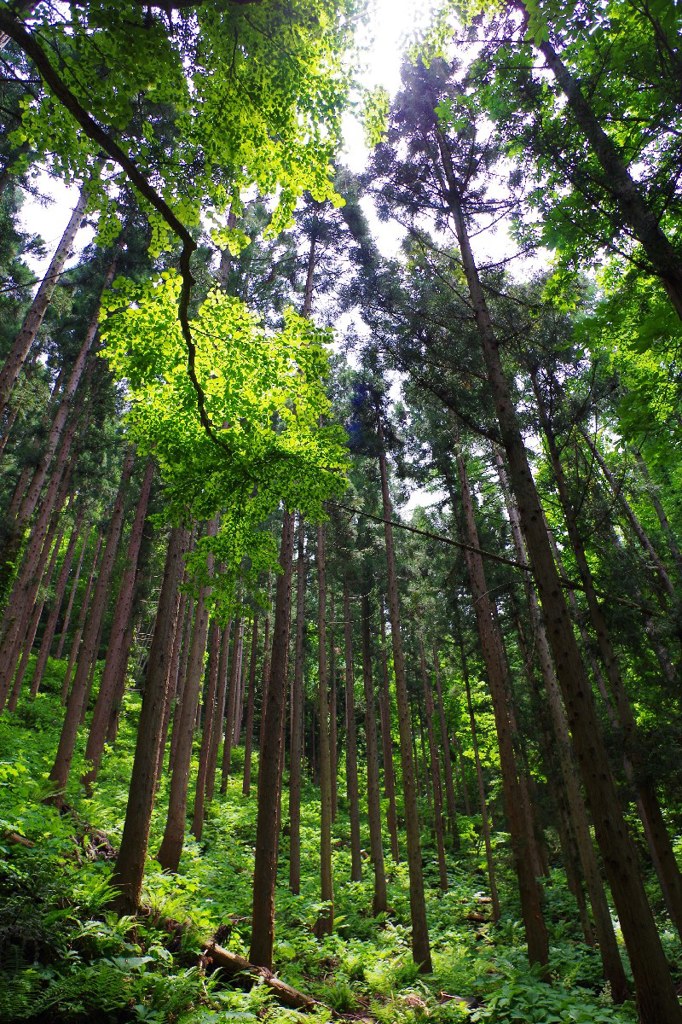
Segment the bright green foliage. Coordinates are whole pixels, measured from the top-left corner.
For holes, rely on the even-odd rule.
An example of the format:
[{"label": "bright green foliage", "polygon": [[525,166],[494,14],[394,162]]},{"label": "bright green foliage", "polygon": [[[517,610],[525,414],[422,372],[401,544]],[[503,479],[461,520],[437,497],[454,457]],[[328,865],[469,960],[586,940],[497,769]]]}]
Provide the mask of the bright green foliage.
[{"label": "bright green foliage", "polygon": [[[236,571],[247,554],[254,575],[275,560],[270,535],[259,528],[281,503],[313,520],[321,518],[324,500],[343,491],[346,460],[344,431],[339,426],[319,424],[331,408],[324,389],[329,334],[288,308],[281,331],[268,331],[243,302],[218,290],[210,292],[191,325],[196,345],[196,373],[215,436],[210,435],[200,421],[195,390],[187,375],[186,351],[176,315],[179,278],[165,273],[163,279],[142,289],[119,280],[107,304],[103,326],[105,353],[114,372],[126,381],[131,434],[143,451],[154,455],[159,463],[171,514],[206,520],[220,512],[223,525],[214,549],[229,571]],[[128,308],[120,313],[122,299]]]},{"label": "bright green foliage", "polygon": [[[318,942],[311,930],[319,910],[316,872],[304,870],[301,896],[293,896],[286,887],[288,842],[282,838],[276,957],[279,973],[287,982],[323,1001],[312,1015],[281,1008],[263,985],[244,992],[197,968],[197,951],[221,923],[229,929],[222,943],[239,954],[248,950],[255,800],[242,797],[239,778],[230,779],[227,798],[213,805],[201,845],[188,837],[178,875],[168,876],[149,858],[144,893],[150,916],[119,919],[107,910],[111,862],[95,848],[93,825],[117,845],[135,736],[134,719],[140,695],[132,694],[116,747],[109,752],[91,800],[73,785],[69,798],[75,813],[60,815],[54,807],[38,803],[49,770],[59,706],[60,674],[66,663],[53,662],[48,688],[32,703],[23,698],[14,720],[0,719],[0,853],[0,1018],[1,1022],[57,1020],[72,1024],[94,1019],[120,1024],[144,1020],[170,1024],[237,1020],[320,1024],[333,1018],[333,1010],[388,1024],[454,1024],[471,1019],[501,1024],[573,1024],[629,1024],[635,1019],[632,1007],[613,1007],[600,982],[597,952],[579,943],[569,894],[558,871],[547,889],[547,913],[553,924],[552,956],[553,986],[541,983],[527,967],[512,878],[503,870],[505,913],[499,925],[472,926],[466,915],[480,907],[476,841],[449,863],[450,891],[428,894],[434,947],[434,975],[420,977],[410,955],[408,878],[406,864],[388,864],[390,914],[371,917],[371,879],[350,883],[349,823],[343,801],[334,827],[335,933]],[[302,863],[315,863],[319,837],[319,793],[310,782],[303,787]],[[166,794],[165,775],[152,825],[152,849],[156,849],[164,823]],[[186,932],[180,943],[160,925],[161,917],[185,922]],[[7,837],[14,831],[37,845],[26,848]],[[367,845],[367,820],[361,822],[363,846]],[[678,959],[679,944],[672,944],[671,961]],[[434,852],[427,841],[424,853],[429,860]],[[236,767],[241,764],[242,748],[236,748]],[[463,1000],[476,1000],[470,1011]]]},{"label": "bright green foliage", "polygon": [[[239,208],[240,192],[254,184],[263,195],[278,196],[271,227],[277,231],[289,221],[297,198],[306,190],[320,201],[333,195],[328,172],[339,139],[341,112],[346,102],[349,73],[345,55],[352,42],[355,12],[353,0],[305,0],[294,7],[279,0],[261,0],[253,4],[199,3],[174,14],[135,2],[102,1],[60,8],[41,4],[28,20],[31,33],[80,105],[117,141],[187,227],[198,226],[201,209]],[[79,127],[60,101],[48,90],[35,101],[26,96],[23,123],[12,136],[15,146],[26,141],[67,180],[95,177],[98,205],[116,204],[115,193],[126,177],[115,164],[99,165],[99,147]],[[159,251],[168,245],[168,227],[154,214],[152,248]]]}]

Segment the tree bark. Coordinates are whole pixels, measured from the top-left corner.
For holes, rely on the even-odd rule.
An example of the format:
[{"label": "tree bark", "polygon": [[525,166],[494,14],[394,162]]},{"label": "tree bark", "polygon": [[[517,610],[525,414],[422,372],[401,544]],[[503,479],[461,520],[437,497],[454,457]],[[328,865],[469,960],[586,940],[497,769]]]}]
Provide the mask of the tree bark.
[{"label": "tree bark", "polygon": [[84,218],[89,196],[87,187],[83,185],[79,198],[46,273],[40,285],[13,345],[0,373],[0,418],[5,414],[11,392],[16,382],[40,327],[65,264],[71,252],[74,240]]},{"label": "tree bark", "polygon": [[66,789],[78,733],[78,729],[88,693],[88,685],[90,670],[97,658],[98,648],[108,591],[121,536],[125,507],[125,498],[133,468],[134,452],[129,448],[124,460],[119,487],[112,511],[105,547],[85,627],[74,680],[68,702],[55,760],[49,777],[55,792],[60,795]]},{"label": "tree bark", "polygon": [[352,625],[350,599],[347,579],[344,578],[343,591],[345,666],[346,753],[346,774],[351,840],[351,881],[358,881],[362,880],[362,867],[359,810],[358,764],[357,759],[357,728],[355,714],[354,674],[352,641]]},{"label": "tree bark", "polygon": [[[509,828],[515,869],[518,881],[529,958],[530,962],[546,967],[549,957],[549,942],[543,915],[541,890],[537,880],[531,819],[527,809],[527,795],[522,791],[514,747],[508,702],[508,682],[501,638],[492,607],[482,557],[471,550],[466,550],[465,557],[481,647],[492,700],[500,758],[505,814]],[[466,539],[471,548],[480,548],[467,470],[462,455],[457,455],[457,463]]]},{"label": "tree bark", "polygon": [[220,723],[217,716],[218,678],[219,671],[221,630],[218,622],[214,619],[210,623],[208,645],[209,649],[208,682],[204,710],[204,716],[199,758],[191,831],[197,840],[201,840],[205,814],[205,796],[211,740],[214,731],[220,729]]},{"label": "tree bark", "polygon": [[[207,638],[211,585],[201,587],[195,606],[194,621],[187,673],[180,701],[175,710],[177,724],[177,743],[172,770],[166,826],[157,859],[165,871],[177,872],[182,851],[186,822],[186,813],[193,738],[204,673],[203,662]],[[207,536],[215,536],[218,526],[217,518],[208,523]],[[208,576],[212,576],[214,564],[213,554],[208,554]]]},{"label": "tree bark", "polygon": [[[610,983],[613,1000],[621,1003],[628,995],[628,988],[611,917],[591,836],[587,813],[579,785],[571,748],[569,731],[547,637],[535,592],[527,576],[524,581],[536,654],[545,687],[545,695],[551,723],[553,750],[560,767],[563,795],[566,801],[581,866],[593,912],[595,929],[605,976]],[[518,561],[524,565],[528,564],[527,556],[517,509],[509,492],[506,470],[501,455],[498,450],[495,454],[496,465],[505,500]],[[533,672],[529,672],[529,681],[534,682]]]},{"label": "tree bark", "polygon": [[[57,581],[56,586],[33,675],[30,694],[33,699],[37,695],[43,678],[54,636],[72,564],[76,546],[81,533],[85,507],[81,507],[77,515]],[[83,549],[87,539],[83,538]]]},{"label": "tree bark", "polygon": [[258,807],[253,892],[252,936],[249,960],[256,965],[272,969],[274,937],[275,891],[278,856],[278,830],[282,780],[281,775],[283,728],[286,710],[286,685],[289,638],[294,531],[294,513],[284,512],[280,553],[280,564],[282,571],[277,580],[275,617],[270,680],[268,687],[258,783]]},{"label": "tree bark", "polygon": [[422,870],[422,859],[414,761],[412,750],[412,733],[404,656],[402,644],[399,600],[392,527],[392,508],[388,486],[388,477],[382,426],[378,419],[379,451],[388,583],[388,597],[396,688],[405,815],[408,867],[410,883],[410,903],[412,930],[412,953],[415,962],[423,973],[430,973],[432,969]]},{"label": "tree bark", "polygon": [[363,593],[361,611],[362,662],[363,666],[363,684],[365,700],[365,727],[367,774],[367,795],[370,841],[370,853],[374,876],[374,884],[372,914],[375,916],[388,910],[387,890],[382,838],[378,751],[372,663],[369,597],[367,593]]},{"label": "tree bark", "polygon": [[458,639],[463,678],[465,689],[474,756],[481,814],[482,825],[490,890],[492,903],[493,923],[499,921],[501,910],[496,880],[496,873],[491,841],[489,816],[485,788],[485,784],[479,750],[475,716],[472,702],[467,660],[465,652],[463,636],[460,629],[458,633]]},{"label": "tree bark", "polygon": [[535,373],[531,377],[543,431],[545,435],[567,529],[583,587],[596,640],[617,711],[624,753],[625,772],[629,782],[634,786],[638,808],[666,904],[672,920],[678,932],[682,937],[682,878],[653,782],[644,769],[644,761],[633,711],[626,689],[606,620],[595,591],[593,578],[571,500],[552,424],[547,412]]},{"label": "tree bark", "polygon": [[295,655],[291,700],[292,713],[291,720],[289,796],[290,834],[289,887],[293,894],[300,894],[301,866],[301,791],[304,723],[304,679],[303,674],[304,656],[305,605],[306,569],[304,520],[299,515],[298,530]]},{"label": "tree bark", "polygon": [[248,689],[246,703],[245,738],[244,769],[242,792],[244,796],[250,796],[251,781],[253,736],[256,680],[258,653],[258,616],[256,615],[253,620],[251,635],[251,648],[248,681]]},{"label": "tree bark", "polygon": [[443,763],[448,823],[453,851],[458,851],[460,847],[460,839],[457,818],[457,814],[451,755],[445,712],[440,674],[438,650],[434,643],[433,658],[436,687],[437,709],[440,732],[441,748],[443,755]]},{"label": "tree bark", "polygon": [[384,776],[384,792],[388,801],[387,818],[392,857],[397,864],[400,860],[396,799],[396,785],[391,728],[390,697],[389,677],[386,642],[386,631],[383,602],[380,607],[380,629],[381,635],[380,662],[381,668],[379,690],[379,700]]},{"label": "tree bark", "polygon": [[420,659],[420,668],[422,679],[430,768],[433,792],[433,816],[439,872],[439,882],[442,892],[448,891],[447,865],[445,855],[443,816],[443,801],[440,760],[436,739],[434,725],[434,705],[432,688],[428,675],[423,642],[420,637],[419,643]]},{"label": "tree bark", "polygon": [[498,344],[472,252],[450,155],[441,133],[437,129],[448,187],[448,196],[492,396],[509,467],[510,481],[517,503],[534,576],[536,582],[576,754],[590,805],[597,835],[632,966],[637,993],[638,1008],[644,1024],[680,1024],[682,1013],[639,871],[635,847],[624,820],[600,728],[589,681],[582,662],[545,528],[541,505],[529,465],[517,416],[501,363]]},{"label": "tree bark", "polygon": [[222,634],[219,668],[218,692],[216,706],[215,728],[212,730],[207,771],[205,803],[207,806],[213,801],[219,751],[224,719],[228,684],[228,666],[230,639],[232,628],[231,620],[225,627]]},{"label": "tree bark", "polygon": [[169,677],[169,664],[177,622],[179,602],[179,587],[183,572],[183,557],[189,542],[188,530],[175,526],[171,531],[152,642],[150,650],[129,793],[122,839],[111,882],[117,894],[113,902],[119,914],[134,914],[139,907],[151,818],[156,788],[156,779]]},{"label": "tree bark", "polygon": [[72,639],[67,666],[62,685],[61,697],[62,705],[67,703],[72,672],[79,652],[84,628],[90,605],[90,600],[96,577],[101,549],[104,538],[103,532],[98,532],[95,544],[92,561],[81,604],[75,630]]},{"label": "tree bark", "polygon": [[92,764],[83,777],[85,787],[92,785],[98,773],[105,744],[108,725],[116,693],[117,682],[126,669],[128,650],[125,640],[132,611],[139,556],[155,469],[154,462],[147,460],[134,519],[131,527],[125,559],[125,565],[116,602],[98,697],[96,702],[84,757]]},{"label": "tree bark", "polygon": [[331,933],[333,929],[334,907],[331,834],[332,820],[331,785],[331,767],[329,737],[329,707],[328,688],[326,618],[326,571],[325,528],[321,524],[317,531],[318,622],[318,665],[319,687],[318,699],[319,717],[319,761],[321,814],[320,827],[320,900],[326,904],[320,911],[315,926],[315,933],[318,938]]}]

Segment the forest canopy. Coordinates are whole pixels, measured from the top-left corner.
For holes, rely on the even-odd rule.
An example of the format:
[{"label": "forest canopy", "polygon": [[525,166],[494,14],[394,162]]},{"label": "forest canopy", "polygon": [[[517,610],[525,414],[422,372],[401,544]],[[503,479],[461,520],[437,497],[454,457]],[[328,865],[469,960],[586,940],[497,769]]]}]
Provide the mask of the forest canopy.
[{"label": "forest canopy", "polygon": [[[682,7],[678,0],[511,0],[433,3],[427,28],[416,32],[417,14],[352,0],[189,0],[54,3],[8,0],[0,13],[0,1022],[323,1020],[655,1024],[682,1022],[682,777],[679,764],[682,637],[682,230]],[[399,88],[377,85],[382,51],[401,17],[406,26]],[[66,185],[71,206],[60,238],[52,239],[51,196]],[[368,151],[347,142],[361,120]]]}]

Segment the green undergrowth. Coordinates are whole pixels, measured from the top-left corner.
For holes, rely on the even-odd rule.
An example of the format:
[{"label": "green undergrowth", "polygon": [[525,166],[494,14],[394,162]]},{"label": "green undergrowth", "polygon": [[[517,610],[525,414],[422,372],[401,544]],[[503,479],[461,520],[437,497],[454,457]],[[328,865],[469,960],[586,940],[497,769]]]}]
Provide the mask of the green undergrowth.
[{"label": "green undergrowth", "polygon": [[[108,910],[113,849],[119,842],[125,811],[139,701],[137,694],[130,694],[117,744],[107,754],[104,768],[91,796],[87,798],[78,781],[84,763],[76,761],[66,798],[70,810],[62,814],[41,800],[49,793],[48,776],[57,741],[61,663],[50,662],[44,690],[33,703],[23,699],[16,716],[0,719],[0,1021],[73,1024],[146,1021],[170,1024],[240,1021],[307,1021],[311,1024],[340,1019],[405,1024],[469,1021],[496,1024],[630,1024],[637,1019],[631,1004],[615,1008],[601,978],[598,954],[581,943],[574,905],[558,870],[546,884],[545,901],[551,936],[551,985],[528,967],[504,833],[496,836],[504,912],[498,925],[472,919],[487,915],[484,866],[473,820],[462,819],[463,851],[449,859],[449,892],[439,893],[434,851],[426,843],[424,854],[434,973],[421,976],[410,957],[408,874],[406,864],[387,860],[390,912],[373,919],[371,869],[366,856],[363,881],[350,882],[350,836],[345,800],[341,797],[334,833],[335,933],[319,942],[312,928],[319,913],[319,793],[310,782],[303,790],[301,895],[288,891],[288,807],[285,793],[282,812],[283,833],[277,901],[276,967],[283,980],[320,1001],[315,1012],[304,1014],[279,1006],[263,984],[246,991],[209,972],[200,955],[203,943],[219,930],[221,944],[248,956],[257,790],[242,796],[243,749],[235,751],[227,795],[213,802],[201,842],[188,838],[178,876],[165,875],[150,855],[145,882],[145,914],[135,919],[119,918]],[[161,787],[152,826],[150,852],[157,851],[164,826],[166,786]],[[663,933],[672,964],[682,962],[673,934]],[[169,918],[181,925],[172,935],[162,923]],[[361,841],[369,849],[366,819]]]}]

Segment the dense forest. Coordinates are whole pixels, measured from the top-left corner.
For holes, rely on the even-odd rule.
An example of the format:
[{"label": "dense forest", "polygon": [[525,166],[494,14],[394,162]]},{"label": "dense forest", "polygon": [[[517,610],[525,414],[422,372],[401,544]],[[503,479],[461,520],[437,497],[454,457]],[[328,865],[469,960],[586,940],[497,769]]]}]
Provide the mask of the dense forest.
[{"label": "dense forest", "polygon": [[[368,84],[380,8],[357,0],[6,0],[0,12],[0,1022],[205,1024],[219,1021],[546,1024],[682,1024],[682,63],[681,0],[440,0],[405,48],[398,91]],[[73,202],[62,237],[46,244],[57,182]],[[350,117],[363,125],[367,155],[362,171],[343,145]]]}]

